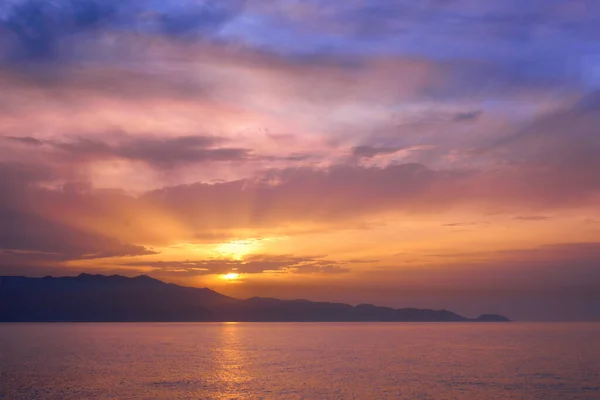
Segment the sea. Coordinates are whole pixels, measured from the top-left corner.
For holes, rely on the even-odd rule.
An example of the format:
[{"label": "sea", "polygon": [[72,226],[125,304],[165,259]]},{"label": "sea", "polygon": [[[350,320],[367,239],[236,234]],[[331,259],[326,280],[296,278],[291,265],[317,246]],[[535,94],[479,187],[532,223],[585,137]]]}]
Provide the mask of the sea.
[{"label": "sea", "polygon": [[469,399],[532,399],[539,400],[600,399],[600,323],[205,323],[82,323],[12,324],[0,324],[0,399],[330,399]]}]

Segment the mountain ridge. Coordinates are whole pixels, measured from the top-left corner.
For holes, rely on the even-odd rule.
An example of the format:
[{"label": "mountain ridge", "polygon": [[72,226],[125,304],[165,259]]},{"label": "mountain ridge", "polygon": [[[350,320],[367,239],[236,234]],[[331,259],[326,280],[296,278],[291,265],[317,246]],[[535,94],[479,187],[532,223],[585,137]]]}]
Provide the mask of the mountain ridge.
[{"label": "mountain ridge", "polygon": [[343,303],[310,301],[304,299],[286,300],[258,297],[239,299],[227,296],[208,288],[196,288],[167,283],[146,275],[140,275],[132,278],[119,275],[95,275],[84,273],[74,277],[53,277],[33,278],[21,276],[0,276],[0,322],[213,322],[228,321],[251,322],[370,322],[384,321],[395,322],[507,322],[508,318],[495,314],[484,314],[473,320],[447,310],[408,308],[398,309],[367,304],[352,305]]}]

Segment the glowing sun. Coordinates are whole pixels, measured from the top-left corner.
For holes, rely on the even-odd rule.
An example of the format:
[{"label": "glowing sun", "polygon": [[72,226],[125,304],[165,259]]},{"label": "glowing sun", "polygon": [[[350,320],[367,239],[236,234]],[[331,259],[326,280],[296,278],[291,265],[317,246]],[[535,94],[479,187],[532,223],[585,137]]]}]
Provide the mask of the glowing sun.
[{"label": "glowing sun", "polygon": [[229,273],[221,275],[221,278],[225,280],[232,281],[237,280],[240,276],[240,274],[238,273]]}]

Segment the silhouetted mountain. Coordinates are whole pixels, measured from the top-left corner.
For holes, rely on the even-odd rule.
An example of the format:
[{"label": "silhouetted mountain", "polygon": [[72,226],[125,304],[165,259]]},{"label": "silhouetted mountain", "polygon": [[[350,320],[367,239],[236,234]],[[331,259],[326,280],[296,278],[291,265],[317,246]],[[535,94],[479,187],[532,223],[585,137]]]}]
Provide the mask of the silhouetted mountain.
[{"label": "silhouetted mountain", "polygon": [[133,278],[116,275],[109,276],[82,274],[76,277],[46,278],[33,278],[8,276],[0,277],[0,322],[53,321],[119,321],[272,321],[419,321],[446,322],[477,321],[488,322],[509,321],[500,315],[485,314],[476,319],[468,319],[450,311],[408,308],[396,309],[365,304],[354,306],[342,303],[314,302],[306,300],[282,300],[256,297],[245,300],[231,298],[206,288],[194,288],[168,284],[144,275]]},{"label": "silhouetted mountain", "polygon": [[511,321],[507,318],[501,315],[495,314],[483,314],[476,319],[477,322],[508,322]]}]

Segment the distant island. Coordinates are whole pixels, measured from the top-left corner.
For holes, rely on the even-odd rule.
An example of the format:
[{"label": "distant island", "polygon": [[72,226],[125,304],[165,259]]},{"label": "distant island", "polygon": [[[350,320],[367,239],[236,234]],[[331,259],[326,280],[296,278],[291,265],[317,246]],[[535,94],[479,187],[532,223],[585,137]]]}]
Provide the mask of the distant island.
[{"label": "distant island", "polygon": [[15,276],[0,276],[0,322],[219,322],[228,321],[251,322],[349,322],[353,321],[440,322],[508,322],[509,318],[494,314],[485,314],[475,319],[470,319],[446,310],[406,308],[400,309],[363,304],[355,306],[341,303],[319,302],[304,300],[284,300],[256,297],[248,299],[238,299],[223,295],[207,288],[195,288],[166,283],[144,275],[133,278],[116,275],[109,276],[82,274],[75,277],[54,277],[34,278]]}]

